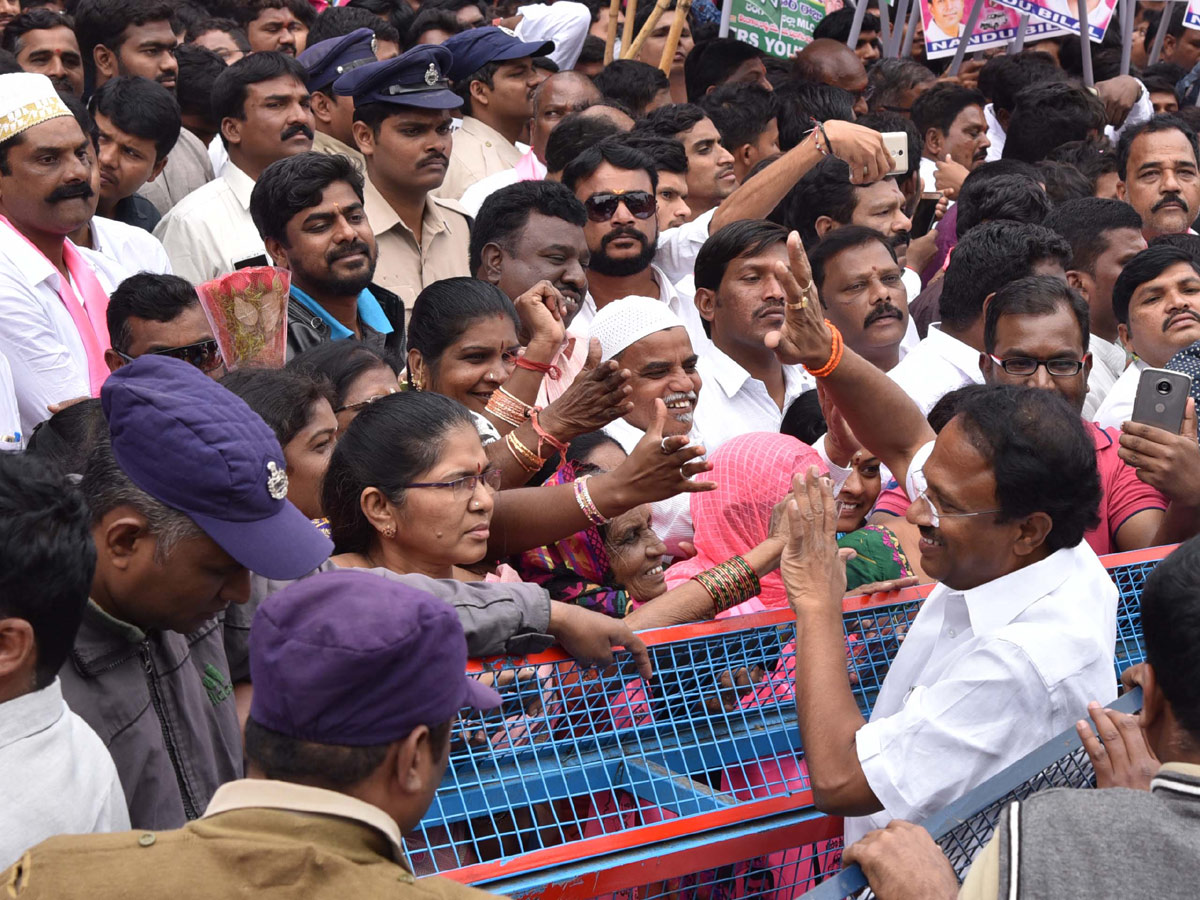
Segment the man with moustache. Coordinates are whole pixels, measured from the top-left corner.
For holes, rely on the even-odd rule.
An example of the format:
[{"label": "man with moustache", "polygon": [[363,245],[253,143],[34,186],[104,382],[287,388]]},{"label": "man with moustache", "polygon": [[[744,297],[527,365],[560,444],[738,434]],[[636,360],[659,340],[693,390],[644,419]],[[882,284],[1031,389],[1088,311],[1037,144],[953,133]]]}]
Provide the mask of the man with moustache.
[{"label": "man with moustache", "polygon": [[1170,115],[1157,115],[1144,125],[1124,131],[1118,144],[1117,157],[1119,180],[1117,186],[1118,197],[1130,204],[1142,218],[1142,230],[1147,242],[1162,234],[1192,233],[1191,226],[1200,211],[1200,154],[1195,131],[1180,119]]},{"label": "man with moustache", "polygon": [[65,237],[90,220],[95,210],[95,160],[92,142],[44,74],[14,73],[0,76],[0,249],[0,355],[10,363],[22,434],[28,435],[36,424],[50,416],[49,406],[96,394],[108,373],[103,354],[109,345],[105,316],[109,294],[119,281],[85,252],[79,250]]},{"label": "man with moustache", "polygon": [[268,264],[265,249],[248,207],[254,183],[272,161],[311,150],[314,128],[303,66],[292,57],[276,52],[253,53],[228,67],[214,85],[213,108],[221,123],[220,137],[230,156],[218,179],[193,192],[164,216],[154,232],[166,249],[176,274],[198,284],[242,267]]},{"label": "man with moustache", "polygon": [[912,105],[912,119],[920,135],[923,146],[920,170],[924,190],[958,190],[966,176],[985,162],[990,143],[984,109],[987,101],[980,92],[953,83],[937,83],[921,94]]},{"label": "man with moustache", "polygon": [[688,164],[687,174],[688,204],[691,210],[690,220],[698,219],[716,209],[738,186],[733,155],[722,145],[717,128],[701,107],[694,104],[674,104],[654,110],[636,126],[635,131],[647,132],[679,140],[685,148]]},{"label": "man with moustache", "polygon": [[885,678],[868,722],[858,708],[847,676],[841,616],[845,578],[833,544],[837,518],[831,488],[815,477],[798,478],[791,545],[780,567],[797,622],[795,686],[798,721],[817,808],[844,817],[847,844],[896,817],[919,822],[1070,726],[1092,699],[1106,704],[1117,695],[1112,663],[1116,631],[1117,589],[1083,537],[1097,522],[1101,490],[1094,443],[1075,410],[1057,392],[999,385],[969,388],[955,415],[936,437],[918,409],[886,375],[846,346],[835,360],[833,332],[800,288],[807,271],[797,243],[790,268],[779,266],[787,301],[786,326],[770,338],[784,361],[823,371],[818,383],[864,445],[891,470],[914,500],[906,517],[919,528],[921,565],[938,583],[916,616]]},{"label": "man with moustache", "polygon": [[[174,4],[165,0],[81,0],[75,12],[75,28],[88,85],[92,91],[117,75],[141,76],[158,82],[175,94],[179,66],[174,54],[178,42],[173,27]],[[180,136],[162,174],[142,193],[163,215],[185,196],[213,179],[213,168],[206,145],[185,129]]]},{"label": "man with moustache", "polygon": [[563,320],[565,331],[563,348],[540,386],[536,405],[545,406],[562,395],[583,369],[589,347],[586,330],[571,329],[587,293],[587,267],[589,253],[583,229],[588,217],[585,208],[563,184],[545,181],[524,181],[499,189],[483,202],[471,232],[470,267],[476,278],[494,284],[514,301],[540,281],[549,281],[564,299],[566,311]]},{"label": "man with moustache", "polygon": [[631,296],[649,297],[660,301],[684,324],[693,347],[705,348],[708,342],[702,322],[691,297],[682,293],[653,261],[657,250],[658,228],[656,213],[657,172],[649,156],[619,141],[605,140],[579,154],[563,171],[562,181],[585,206],[588,218],[584,231],[589,251],[588,280],[589,292],[578,314],[579,323],[590,323],[605,306],[621,298]]},{"label": "man with moustache", "polygon": [[363,178],[348,156],[310,152],[282,159],[268,166],[252,190],[250,212],[274,264],[291,271],[291,290],[288,307],[288,357],[331,340],[354,339],[399,362],[404,356],[404,303],[394,294],[372,283],[377,259],[377,245],[363,206]]},{"label": "man with moustache", "polygon": [[364,209],[378,244],[378,263],[375,276],[379,285],[397,295],[409,311],[423,287],[439,279],[470,275],[468,264],[469,219],[451,202],[434,197],[431,192],[441,185],[447,171],[453,142],[450,111],[461,105],[461,99],[450,90],[444,75],[454,60],[444,47],[422,44],[395,58],[368,64],[352,69],[334,82],[334,94],[354,97],[353,135],[366,161],[367,182],[364,188]]},{"label": "man with moustache", "polygon": [[787,229],[766,220],[747,220],[725,226],[707,240],[696,259],[696,305],[709,333],[711,343],[697,365],[706,386],[696,405],[695,424],[710,453],[732,437],[754,431],[779,432],[783,417],[797,396],[815,386],[814,379],[799,365],[783,365],[763,341],[767,333],[783,327],[784,293],[774,269],[775,263],[787,263]]}]

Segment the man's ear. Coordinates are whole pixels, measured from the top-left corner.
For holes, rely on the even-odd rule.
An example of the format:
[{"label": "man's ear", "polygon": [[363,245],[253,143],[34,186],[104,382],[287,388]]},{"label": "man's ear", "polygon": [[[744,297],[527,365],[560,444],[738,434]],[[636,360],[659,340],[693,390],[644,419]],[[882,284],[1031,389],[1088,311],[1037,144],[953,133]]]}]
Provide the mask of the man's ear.
[{"label": "man's ear", "polygon": [[494,285],[498,285],[501,276],[503,251],[497,242],[489,242],[482,248],[480,256],[480,269],[475,276]]},{"label": "man's ear", "polygon": [[0,679],[8,678],[26,668],[32,673],[36,660],[37,648],[32,626],[30,622],[20,617],[0,618]]},{"label": "man's ear", "polygon": [[286,250],[282,243],[274,237],[266,237],[264,240],[265,249],[275,265],[282,268],[290,269],[290,260]]},{"label": "man's ear", "polygon": [[110,372],[115,371],[126,364],[124,359],[114,350],[110,349],[104,350],[104,361]]},{"label": "man's ear", "polygon": [[352,124],[352,133],[358,149],[365,157],[373,157],[375,149],[375,133],[371,127],[366,123],[362,121],[354,121]]},{"label": "man's ear", "polygon": [[225,117],[220,124],[220,133],[225,139],[229,145],[234,146],[240,145],[241,129],[245,123],[240,119],[233,117]]},{"label": "man's ear", "polygon": [[115,77],[119,74],[119,61],[116,53],[102,44],[98,44],[93,49],[93,61],[98,74],[102,75],[107,79]]},{"label": "man's ear", "polygon": [[316,121],[327,125],[332,122],[333,101],[321,91],[313,91],[310,96],[310,108]]},{"label": "man's ear", "polygon": [[984,352],[980,352],[978,365],[983,376],[986,384],[992,384],[994,372],[993,370],[994,364],[989,353]]},{"label": "man's ear", "polygon": [[131,567],[143,543],[151,538],[147,530],[147,520],[130,506],[115,508],[103,517],[100,524],[97,545],[98,553],[107,560],[109,565],[120,570],[126,570]]},{"label": "man's ear", "polygon": [[470,82],[468,89],[470,95],[472,107],[479,106],[485,108],[489,105],[490,101],[491,90],[486,83],[480,80]]},{"label": "man's ear", "polygon": [[1068,270],[1066,273],[1066,278],[1068,285],[1078,292],[1086,301],[1089,297],[1089,291],[1093,283],[1091,278],[1085,273],[1078,270]]},{"label": "man's ear", "polygon": [[169,155],[162,157],[156,161],[150,175],[147,179],[147,183],[155,181],[165,168],[169,158]]},{"label": "man's ear", "polygon": [[1126,187],[1124,180],[1119,179],[1116,185],[1117,196],[1121,201],[1128,202],[1127,198]]},{"label": "man's ear", "polygon": [[1019,556],[1028,556],[1044,545],[1046,539],[1053,527],[1052,517],[1043,512],[1035,512],[1026,518],[1019,526],[1018,537],[1013,549],[1014,553]]},{"label": "man's ear", "polygon": [[[1172,61],[1173,54],[1177,44],[1177,40],[1175,36],[1167,34],[1164,39],[1160,55],[1160,62],[1168,62]],[[1167,12],[1164,10],[1164,16]]]},{"label": "man's ear", "polygon": [[993,105],[993,112],[998,122],[1006,133],[1008,128],[1011,116],[1011,111],[996,109]]},{"label": "man's ear", "polygon": [[926,155],[936,160],[940,160],[944,155],[943,149],[944,143],[944,136],[940,129],[934,127],[927,129],[924,138],[924,148]]},{"label": "man's ear", "polygon": [[715,315],[716,301],[716,293],[710,289],[704,288],[697,288],[694,298],[696,307],[702,319],[711,323],[714,319]]},{"label": "man's ear", "polygon": [[1127,350],[1132,350],[1131,339],[1131,332],[1127,324],[1117,324],[1118,338],[1122,346]]},{"label": "man's ear", "polygon": [[814,230],[817,234],[818,240],[822,239],[827,233],[837,227],[837,223],[833,218],[823,215],[817,218],[814,223]]}]

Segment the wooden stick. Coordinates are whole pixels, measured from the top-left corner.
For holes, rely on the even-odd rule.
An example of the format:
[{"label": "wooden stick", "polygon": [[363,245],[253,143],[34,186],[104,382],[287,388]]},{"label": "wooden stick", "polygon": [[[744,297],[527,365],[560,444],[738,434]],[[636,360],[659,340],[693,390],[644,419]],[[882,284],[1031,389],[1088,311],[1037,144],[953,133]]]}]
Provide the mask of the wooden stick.
[{"label": "wooden stick", "polygon": [[605,66],[611,63],[613,59],[618,26],[618,21],[621,0],[611,0],[609,8],[609,19],[607,30],[605,51],[603,61]]},{"label": "wooden stick", "polygon": [[953,60],[948,70],[947,75],[956,76],[960,69],[970,40],[981,16],[985,0],[975,0],[962,31]]},{"label": "wooden stick", "polygon": [[633,41],[627,52],[623,50],[623,58],[629,59],[636,58],[649,36],[657,26],[659,20],[670,5],[673,0],[658,0],[649,17]]},{"label": "wooden stick", "polygon": [[676,8],[674,21],[668,35],[659,64],[659,68],[665,75],[670,76],[674,58],[683,28],[686,24],[692,0],[679,0]]},{"label": "wooden stick", "polygon": [[621,40],[621,54],[620,58],[625,59],[630,58],[629,51],[634,39],[634,29],[638,0],[627,0],[625,14],[625,18]]},{"label": "wooden stick", "polygon": [[849,33],[847,40],[848,49],[855,50],[857,46],[857,42],[861,32],[862,25],[867,9],[867,0],[860,0],[855,7],[854,15],[852,18],[850,34]]},{"label": "wooden stick", "polygon": [[1093,64],[1087,7],[1089,0],[1079,0],[1079,10],[1081,54],[1084,86],[1091,89],[1094,85]]},{"label": "wooden stick", "polygon": [[1172,4],[1173,0],[1165,0],[1159,25],[1151,49],[1148,60],[1148,65],[1153,65],[1157,63],[1163,47],[1169,24],[1169,20],[1172,12]]}]

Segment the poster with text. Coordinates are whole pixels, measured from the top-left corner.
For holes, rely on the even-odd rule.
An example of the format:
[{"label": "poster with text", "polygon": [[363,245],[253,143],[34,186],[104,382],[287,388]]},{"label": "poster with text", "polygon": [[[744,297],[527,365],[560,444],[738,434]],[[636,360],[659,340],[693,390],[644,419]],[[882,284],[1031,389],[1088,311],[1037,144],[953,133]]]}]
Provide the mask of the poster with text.
[{"label": "poster with text", "polygon": [[[967,0],[919,0],[927,59],[935,59],[954,55],[968,15]],[[984,9],[968,43],[968,52],[1005,46],[1014,39],[1020,24],[1020,13],[1010,6],[991,0],[985,0]],[[1026,32],[1026,41],[1031,42],[1072,33],[1068,28],[1042,21],[1031,15]]]},{"label": "poster with text", "polygon": [[[1076,35],[1080,33],[1079,13],[1081,0],[997,0],[1007,6],[1063,28]],[[1101,42],[1114,13],[1117,0],[1086,0],[1090,41],[1097,43]]]},{"label": "poster with text", "polygon": [[1189,0],[1185,13],[1184,22],[1185,27],[1193,29],[1200,30],[1200,0]]},{"label": "poster with text", "polygon": [[819,0],[726,0],[732,3],[730,35],[775,57],[788,59],[811,42],[813,29],[826,13],[825,4]]}]

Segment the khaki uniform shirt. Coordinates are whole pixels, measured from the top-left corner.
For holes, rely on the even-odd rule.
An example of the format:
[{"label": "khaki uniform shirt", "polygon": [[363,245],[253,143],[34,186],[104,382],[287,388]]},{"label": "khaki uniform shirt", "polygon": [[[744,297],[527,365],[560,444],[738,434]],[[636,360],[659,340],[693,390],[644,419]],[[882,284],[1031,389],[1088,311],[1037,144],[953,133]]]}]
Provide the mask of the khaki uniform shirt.
[{"label": "khaki uniform shirt", "polygon": [[40,843],[0,877],[0,895],[23,900],[122,900],[147,896],[147,885],[153,885],[153,896],[182,900],[212,900],[219,897],[300,898],[307,900],[346,900],[352,898],[403,898],[407,900],[488,900],[495,896],[441,877],[414,878],[404,852],[398,827],[382,810],[349,796],[317,788],[277,781],[241,780],[225,784],[216,793],[203,817],[174,832],[133,831],[97,835],[59,836]]},{"label": "khaki uniform shirt", "polygon": [[325,133],[318,130],[314,135],[312,150],[329,155],[341,154],[351,159],[357,166],[360,172],[365,173],[365,158],[358,150]]},{"label": "khaki uniform shirt", "polygon": [[459,211],[455,203],[428,196],[422,221],[422,233],[419,240],[374,186],[368,180],[364,187],[364,208],[378,243],[378,259],[374,282],[397,295],[405,304],[407,324],[417,295],[425,286],[442,279],[470,275],[468,258],[470,233],[467,217]]},{"label": "khaki uniform shirt", "polygon": [[461,128],[454,133],[452,150],[446,174],[442,186],[434,192],[436,196],[457,200],[471,186],[489,175],[512,168],[521,160],[523,153],[500,133],[474,117],[465,116]]}]

